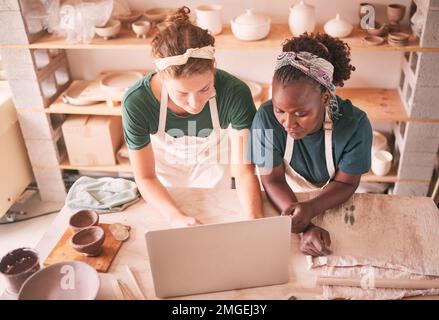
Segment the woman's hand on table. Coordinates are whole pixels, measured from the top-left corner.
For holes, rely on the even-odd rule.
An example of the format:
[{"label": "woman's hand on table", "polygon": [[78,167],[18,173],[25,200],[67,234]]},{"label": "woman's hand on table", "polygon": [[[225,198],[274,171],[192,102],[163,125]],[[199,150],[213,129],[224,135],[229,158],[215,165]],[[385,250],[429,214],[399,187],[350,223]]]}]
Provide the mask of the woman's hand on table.
[{"label": "woman's hand on table", "polygon": [[182,214],[172,218],[170,222],[172,227],[175,228],[186,227],[191,226],[200,225],[203,223],[197,219],[193,217],[187,216],[183,214]]},{"label": "woman's hand on table", "polygon": [[309,225],[313,216],[314,212],[311,205],[305,202],[298,202],[291,205],[280,214],[283,215],[287,215],[291,216],[292,220],[291,227],[291,233],[300,233],[305,231]]},{"label": "woman's hand on table", "polygon": [[300,242],[300,251],[307,255],[316,256],[322,256],[331,254],[331,250],[329,249],[331,242],[329,232],[324,229],[311,224],[309,228],[302,234]]}]

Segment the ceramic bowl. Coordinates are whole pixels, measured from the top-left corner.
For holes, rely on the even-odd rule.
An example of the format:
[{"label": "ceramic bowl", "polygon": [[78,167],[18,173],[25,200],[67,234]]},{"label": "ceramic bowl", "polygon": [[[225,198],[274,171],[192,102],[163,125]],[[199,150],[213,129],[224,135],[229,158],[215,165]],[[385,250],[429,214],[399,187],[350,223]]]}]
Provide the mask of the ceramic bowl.
[{"label": "ceramic bowl", "polygon": [[409,34],[400,32],[391,32],[390,34],[389,32],[388,38],[393,41],[408,41],[410,36]]},{"label": "ceramic bowl", "polygon": [[100,279],[96,270],[84,262],[74,261],[67,261],[54,264],[40,270],[27,279],[23,285],[18,295],[18,300],[92,300],[96,298],[100,287]]},{"label": "ceramic bowl", "polygon": [[95,211],[89,210],[80,210],[72,215],[69,220],[69,225],[73,232],[75,233],[85,228],[93,226],[97,226],[99,222],[99,216]]},{"label": "ceramic bowl", "polygon": [[231,21],[231,29],[235,37],[241,40],[248,41],[253,41],[260,40],[266,37],[270,30],[271,19],[267,16],[255,13],[252,9],[247,9],[245,14],[237,17]]},{"label": "ceramic bowl", "polygon": [[100,27],[95,27],[95,31],[98,36],[105,38],[103,39],[107,40],[113,37],[117,36],[121,28],[121,22],[118,20],[114,19],[110,19],[104,26]]},{"label": "ceramic bowl", "polygon": [[169,8],[155,8],[147,10],[146,10],[143,15],[148,21],[156,23],[159,23],[165,20],[167,17],[173,10]]},{"label": "ceramic bowl", "polygon": [[384,38],[377,36],[366,36],[363,38],[363,42],[365,45],[372,46],[377,46],[383,44],[385,40]]},{"label": "ceramic bowl", "polygon": [[92,257],[100,255],[102,250],[102,245],[105,239],[105,232],[101,227],[93,226],[94,227],[89,227],[81,230],[72,236],[71,241],[72,248],[79,252],[83,253],[84,255]]},{"label": "ceramic bowl", "polygon": [[374,36],[386,36],[389,31],[388,27],[386,24],[382,24],[378,22],[375,22],[375,28],[371,29],[366,29],[367,33]]},{"label": "ceramic bowl", "polygon": [[138,39],[139,38],[146,38],[147,35],[151,27],[151,23],[148,21],[137,21],[132,24],[132,28]]},{"label": "ceramic bowl", "polygon": [[387,139],[385,135],[380,132],[376,131],[373,131],[372,153],[373,155],[376,151],[383,150],[387,150],[389,146],[388,145]]},{"label": "ceramic bowl", "polygon": [[13,294],[17,294],[25,280],[40,269],[40,264],[38,254],[36,251],[30,248],[18,248],[7,253],[0,261],[0,273],[5,279],[8,291]]}]

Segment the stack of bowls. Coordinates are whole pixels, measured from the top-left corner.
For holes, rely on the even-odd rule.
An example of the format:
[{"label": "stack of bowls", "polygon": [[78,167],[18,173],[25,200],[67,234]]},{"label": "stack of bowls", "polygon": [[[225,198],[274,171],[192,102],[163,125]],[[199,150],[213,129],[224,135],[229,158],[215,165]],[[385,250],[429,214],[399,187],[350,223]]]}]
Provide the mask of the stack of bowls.
[{"label": "stack of bowls", "polygon": [[404,33],[400,32],[390,32],[388,36],[388,43],[393,46],[400,47],[407,46],[409,42],[409,34]]}]

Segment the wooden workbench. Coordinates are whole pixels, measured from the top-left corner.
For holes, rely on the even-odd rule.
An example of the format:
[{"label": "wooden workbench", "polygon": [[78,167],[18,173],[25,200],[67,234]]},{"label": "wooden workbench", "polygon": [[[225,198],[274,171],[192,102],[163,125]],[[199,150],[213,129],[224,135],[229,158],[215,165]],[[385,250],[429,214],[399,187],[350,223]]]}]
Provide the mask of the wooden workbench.
[{"label": "wooden workbench", "polygon": [[[115,299],[111,286],[111,280],[115,278],[122,280],[135,290],[124,266],[129,265],[141,283],[142,290],[148,299],[157,299],[154,290],[144,237],[145,232],[156,229],[168,228],[166,220],[150,205],[141,201],[121,213],[105,214],[100,215],[101,222],[108,223],[120,222],[132,226],[131,238],[123,244],[107,274],[101,273],[101,288],[97,299]],[[298,250],[299,238],[296,234],[291,236],[291,246],[290,283],[279,285],[182,297],[186,299],[288,299],[291,295],[299,299],[318,299],[323,291],[315,285],[317,270],[308,270],[305,256]],[[244,219],[238,212],[242,211],[237,197],[236,190],[224,190],[218,191],[203,189],[171,189],[170,192],[180,207],[186,212],[206,223],[234,221]],[[67,226],[68,219],[72,212],[65,207],[59,214],[54,223],[38,244],[36,248],[44,260],[63,233]],[[372,197],[380,197],[382,201],[391,201],[398,207],[399,197],[377,195]],[[272,206],[264,199],[265,212],[269,216],[277,214]],[[355,195],[355,202],[371,201],[371,195]],[[411,198],[410,202],[415,207],[421,198]],[[306,194],[299,194],[298,199],[307,199],[312,195]],[[401,207],[401,211],[408,209]],[[421,201],[427,201],[423,197]]]}]

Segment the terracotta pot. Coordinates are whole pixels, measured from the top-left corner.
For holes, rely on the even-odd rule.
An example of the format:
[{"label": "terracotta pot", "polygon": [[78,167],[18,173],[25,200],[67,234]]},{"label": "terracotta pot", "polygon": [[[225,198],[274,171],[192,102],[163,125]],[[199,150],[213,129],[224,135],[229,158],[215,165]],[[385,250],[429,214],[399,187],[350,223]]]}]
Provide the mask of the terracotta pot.
[{"label": "terracotta pot", "polygon": [[405,14],[406,8],[404,5],[396,4],[391,4],[387,6],[387,16],[389,21],[391,22],[398,23],[403,19]]},{"label": "terracotta pot", "polygon": [[77,233],[72,236],[71,240],[71,244],[73,249],[84,254],[84,255],[92,257],[100,255],[102,250],[102,246],[104,242],[105,238],[105,234],[104,230],[100,227],[93,226],[83,229]]},{"label": "terracotta pot", "polygon": [[85,228],[93,226],[97,226],[99,222],[99,216],[95,211],[89,210],[80,210],[71,216],[69,220],[69,225],[73,232],[76,233]]},{"label": "terracotta pot", "polygon": [[13,294],[17,294],[25,280],[40,269],[40,265],[39,260],[38,253],[34,250],[30,248],[19,248],[9,252],[1,259],[0,264],[0,272],[6,280],[7,288],[8,291]]}]

